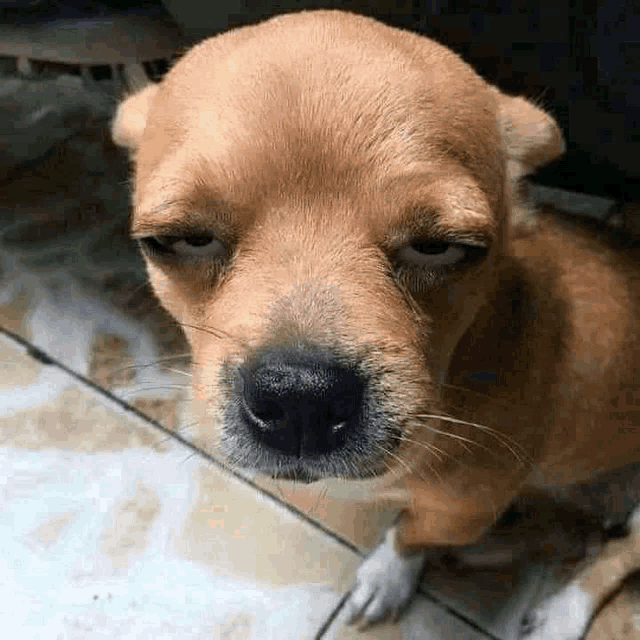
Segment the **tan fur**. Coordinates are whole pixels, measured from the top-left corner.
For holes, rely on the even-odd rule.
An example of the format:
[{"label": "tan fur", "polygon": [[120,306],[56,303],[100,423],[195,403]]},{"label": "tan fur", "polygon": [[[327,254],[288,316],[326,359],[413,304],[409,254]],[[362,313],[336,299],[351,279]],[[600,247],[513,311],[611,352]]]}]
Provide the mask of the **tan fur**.
[{"label": "tan fur", "polygon": [[[226,266],[169,265],[147,258],[148,272],[158,297],[184,328],[193,350],[195,397],[210,451],[218,451],[223,413],[231,396],[220,380],[223,363],[232,366],[269,347],[306,344],[338,351],[348,360],[359,360],[375,380],[374,390],[404,441],[387,463],[390,477],[402,477],[412,496],[397,541],[403,551],[431,545],[460,545],[476,541],[510,502],[528,486],[574,483],[640,458],[638,390],[640,375],[638,271],[590,236],[560,228],[550,216],[538,215],[521,225],[525,205],[517,199],[517,180],[564,152],[563,136],[552,118],[523,98],[512,98],[489,86],[452,52],[430,40],[342,12],[302,12],[206,40],[184,56],[162,81],[123,102],[114,121],[114,139],[135,152],[134,235],[138,237],[208,229],[229,248]],[[393,252],[412,238],[428,235],[434,228],[487,237],[493,246],[487,260],[433,287],[393,270]],[[445,413],[456,421],[436,417]]]}]

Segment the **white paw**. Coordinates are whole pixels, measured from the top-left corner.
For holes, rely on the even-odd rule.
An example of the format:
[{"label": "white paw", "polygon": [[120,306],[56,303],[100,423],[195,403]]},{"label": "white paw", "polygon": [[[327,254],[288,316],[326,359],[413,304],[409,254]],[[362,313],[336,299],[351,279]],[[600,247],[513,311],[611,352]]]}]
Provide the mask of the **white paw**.
[{"label": "white paw", "polygon": [[593,612],[592,600],[588,593],[582,590],[578,585],[571,584],[560,592],[536,605],[524,618],[521,625],[520,638],[528,640],[580,640],[586,631]]},{"label": "white paw", "polygon": [[383,541],[364,561],[357,571],[355,584],[346,605],[347,615],[346,622],[350,625],[358,623],[362,629],[390,618],[396,621],[407,608],[416,592],[427,555],[427,551],[405,556],[399,554],[393,549],[394,532],[392,528]]}]

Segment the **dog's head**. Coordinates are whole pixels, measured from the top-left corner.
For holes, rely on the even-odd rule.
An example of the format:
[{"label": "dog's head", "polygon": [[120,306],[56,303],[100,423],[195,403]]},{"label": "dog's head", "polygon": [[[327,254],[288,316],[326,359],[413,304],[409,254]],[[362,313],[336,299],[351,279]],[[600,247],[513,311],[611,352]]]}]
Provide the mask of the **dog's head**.
[{"label": "dog's head", "polygon": [[185,330],[194,354],[194,393],[208,444],[236,464],[277,476],[310,480],[325,476],[363,478],[409,467],[424,453],[437,430],[429,430],[451,354],[496,285],[496,266],[507,252],[507,232],[517,179],[563,152],[562,135],[552,119],[524,99],[508,97],[486,83],[454,53],[431,40],[384,26],[374,20],[338,12],[307,12],[283,16],[204,41],[179,60],[163,81],[129,98],[117,109],[113,139],[132,150],[135,162],[133,234],[139,240],[156,294]]}]

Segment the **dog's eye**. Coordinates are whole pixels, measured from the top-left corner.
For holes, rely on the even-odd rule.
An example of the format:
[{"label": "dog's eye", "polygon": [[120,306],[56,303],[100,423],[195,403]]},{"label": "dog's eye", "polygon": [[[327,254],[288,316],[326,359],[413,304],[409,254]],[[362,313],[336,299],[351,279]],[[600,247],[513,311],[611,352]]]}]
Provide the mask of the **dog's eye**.
[{"label": "dog's eye", "polygon": [[225,251],[224,245],[210,234],[199,234],[181,237],[170,235],[166,235],[152,236],[140,239],[141,246],[150,253],[157,255],[172,256],[188,258],[214,258],[223,255]]},{"label": "dog's eye", "polygon": [[402,262],[415,265],[420,267],[437,269],[441,267],[445,267],[472,260],[482,254],[486,253],[486,249],[482,247],[446,242],[416,240],[406,245],[399,250],[398,257]]}]

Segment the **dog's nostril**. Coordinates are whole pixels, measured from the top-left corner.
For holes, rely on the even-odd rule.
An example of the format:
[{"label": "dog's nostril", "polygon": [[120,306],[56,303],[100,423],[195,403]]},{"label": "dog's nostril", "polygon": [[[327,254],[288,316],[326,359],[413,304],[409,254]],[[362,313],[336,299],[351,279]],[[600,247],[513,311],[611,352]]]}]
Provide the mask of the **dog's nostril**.
[{"label": "dog's nostril", "polygon": [[240,369],[241,422],[248,426],[262,443],[283,453],[296,456],[328,453],[342,446],[357,422],[362,403],[364,384],[356,372],[342,365],[320,358],[293,356],[289,354],[285,357],[269,353],[257,362]]},{"label": "dog's nostril", "polygon": [[273,401],[258,401],[253,404],[248,403],[245,397],[244,403],[247,410],[256,418],[258,422],[257,426],[261,426],[266,430],[273,428],[273,426],[284,420],[286,416],[281,406]]}]

